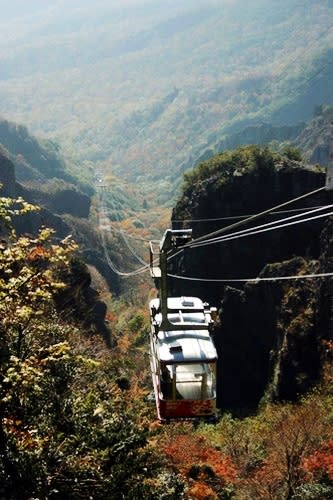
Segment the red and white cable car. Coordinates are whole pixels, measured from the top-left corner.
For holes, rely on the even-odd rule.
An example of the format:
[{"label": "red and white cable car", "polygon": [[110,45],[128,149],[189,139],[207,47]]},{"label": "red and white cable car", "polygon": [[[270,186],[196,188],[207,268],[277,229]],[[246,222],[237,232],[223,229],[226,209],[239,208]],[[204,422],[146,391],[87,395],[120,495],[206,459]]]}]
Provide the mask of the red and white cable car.
[{"label": "red and white cable car", "polygon": [[167,230],[161,242],[159,252],[159,265],[156,264],[155,254],[151,248],[151,266],[152,276],[160,282],[160,298],[154,299],[150,302],[151,331],[150,344],[151,369],[157,410],[158,419],[163,422],[175,419],[192,419],[203,418],[209,420],[216,419],[216,370],[217,354],[211,334],[212,328],[216,314],[216,308],[211,308],[198,297],[167,297],[167,260],[170,250],[177,247],[177,243],[190,235],[188,231],[177,231]]}]

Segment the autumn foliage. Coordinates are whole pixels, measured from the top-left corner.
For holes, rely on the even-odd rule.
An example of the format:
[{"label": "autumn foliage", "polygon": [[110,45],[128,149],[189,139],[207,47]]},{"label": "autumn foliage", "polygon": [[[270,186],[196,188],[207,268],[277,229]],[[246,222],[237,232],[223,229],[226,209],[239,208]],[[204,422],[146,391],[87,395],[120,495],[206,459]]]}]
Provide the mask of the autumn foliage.
[{"label": "autumn foliage", "polygon": [[166,439],[163,445],[163,451],[171,467],[180,473],[189,484],[189,496],[198,499],[218,498],[217,494],[219,490],[228,484],[234,483],[237,476],[237,472],[230,459],[222,454],[221,452],[210,445],[205,437],[191,433],[173,436],[171,440]]},{"label": "autumn foliage", "polygon": [[[158,498],[160,489],[169,491],[169,498],[183,489],[182,481],[174,480],[162,466],[155,448],[148,441],[149,418],[140,385],[134,383],[133,370],[122,348],[108,350],[99,335],[92,337],[85,322],[76,318],[86,319],[87,307],[72,300],[70,312],[63,308],[66,296],[71,297],[78,292],[72,279],[71,266],[76,246],[69,237],[56,245],[52,237],[52,231],[43,228],[35,237],[17,236],[11,222],[11,215],[20,215],[35,209],[23,202],[0,198],[0,219],[7,227],[0,250],[0,497],[21,500],[33,498]],[[143,320],[138,316],[133,323],[143,328]],[[86,274],[82,264],[75,267]]]},{"label": "autumn foliage", "polygon": [[312,479],[319,479],[326,478],[333,481],[333,440],[329,440],[321,445],[321,447],[304,460],[302,465],[305,472],[307,472]]}]

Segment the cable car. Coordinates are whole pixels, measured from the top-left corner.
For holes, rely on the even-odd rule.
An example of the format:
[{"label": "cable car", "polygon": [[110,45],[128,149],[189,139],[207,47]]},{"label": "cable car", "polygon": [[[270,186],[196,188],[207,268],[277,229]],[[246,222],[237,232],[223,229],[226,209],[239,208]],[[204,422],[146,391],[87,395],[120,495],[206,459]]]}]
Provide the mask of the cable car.
[{"label": "cable car", "polygon": [[197,418],[214,419],[216,415],[216,369],[217,353],[211,336],[212,316],[215,312],[210,309],[197,297],[170,297],[168,301],[168,319],[170,323],[167,328],[162,327],[163,322],[159,299],[153,299],[150,303],[151,327],[151,369],[158,417],[159,421],[167,421],[171,419],[190,418]]},{"label": "cable car", "polygon": [[[151,245],[151,266],[152,276],[158,279],[161,297],[151,300],[149,306],[151,322],[150,345],[150,356],[152,377],[158,418],[161,422],[165,422],[176,419],[195,419],[202,418],[213,421],[216,417],[216,370],[217,354],[212,337],[212,330],[216,313],[216,308],[211,308],[198,297],[167,297],[167,262],[171,249],[178,247],[180,241],[184,242],[184,231],[177,231],[167,230],[163,239],[160,244],[159,255],[159,266],[156,265],[156,258]],[[189,235],[187,229],[185,236]]]}]

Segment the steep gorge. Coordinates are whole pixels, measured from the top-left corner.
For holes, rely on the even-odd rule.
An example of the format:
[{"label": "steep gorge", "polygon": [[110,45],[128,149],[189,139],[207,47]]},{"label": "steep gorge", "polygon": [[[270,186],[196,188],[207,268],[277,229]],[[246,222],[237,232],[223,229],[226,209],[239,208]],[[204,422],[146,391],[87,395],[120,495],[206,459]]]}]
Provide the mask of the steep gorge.
[{"label": "steep gorge", "polygon": [[[86,264],[90,264],[99,271],[114,289],[117,290],[117,277],[112,275],[103,257],[103,250],[100,245],[96,245],[97,235],[87,218],[89,214],[90,204],[90,198],[76,189],[60,189],[58,199],[51,194],[34,189],[30,189],[16,181],[15,166],[4,149],[0,147],[0,195],[14,199],[21,198],[30,203],[40,205],[39,211],[28,213],[13,219],[14,226],[18,235],[36,236],[40,229],[45,226],[54,230],[54,240],[59,241],[72,235],[80,245],[77,258],[73,260],[62,279],[66,286],[57,299],[57,305],[60,311],[66,311],[66,316],[72,316],[85,327],[86,331],[97,332],[103,336],[108,344],[110,340],[110,333],[105,323],[106,305],[100,300],[98,292],[91,286],[92,280]],[[84,257],[85,264],[78,256]]]},{"label": "steep gorge", "polygon": [[[171,273],[197,278],[226,280],[222,282],[171,280],[172,293],[197,295],[219,307],[221,324],[216,334],[216,343],[219,351],[218,394],[219,406],[240,413],[253,411],[264,397],[270,400],[295,400],[315,383],[320,377],[322,341],[332,336],[332,278],[246,282],[250,278],[268,278],[332,272],[332,221],[326,218],[269,232],[184,251],[181,258],[172,260]],[[187,227],[192,224],[194,239],[240,220],[213,220],[221,218],[256,214],[324,186],[325,174],[321,168],[302,164],[254,145],[218,155],[196,167],[193,172],[187,175],[183,193],[173,212],[174,227]],[[293,210],[325,205],[332,201],[332,192],[321,191],[285,208]],[[271,214],[252,223],[252,227],[296,214],[283,212]],[[226,234],[234,232],[231,227]]]}]

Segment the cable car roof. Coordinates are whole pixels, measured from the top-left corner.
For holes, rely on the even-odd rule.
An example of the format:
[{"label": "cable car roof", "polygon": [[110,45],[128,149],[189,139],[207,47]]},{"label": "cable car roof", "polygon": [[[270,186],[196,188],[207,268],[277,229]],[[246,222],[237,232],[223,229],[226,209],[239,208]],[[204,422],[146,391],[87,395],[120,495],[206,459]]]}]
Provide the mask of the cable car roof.
[{"label": "cable car roof", "polygon": [[[209,362],[214,362],[217,358],[217,352],[209,332],[207,320],[204,311],[204,304],[201,299],[194,297],[172,297],[168,299],[168,318],[171,324],[180,325],[184,322],[184,330],[159,330],[156,339],[156,347],[161,362],[170,363]],[[162,316],[159,307],[160,303],[159,299],[153,299],[150,303],[150,309],[155,308],[157,311],[154,318],[157,324],[161,324]],[[196,324],[201,326],[199,330],[191,329],[185,329],[188,324]],[[201,327],[207,323],[207,329]]]},{"label": "cable car roof", "polygon": [[[167,303],[168,307],[168,309],[173,309],[177,310],[182,309],[200,309],[204,310],[204,304],[202,300],[200,298],[196,297],[191,297],[183,296],[181,297],[168,297]],[[154,299],[150,302],[155,303],[155,306],[160,304],[159,303],[159,299]]]},{"label": "cable car roof", "polygon": [[198,332],[191,330],[185,331],[169,332],[159,332],[156,343],[159,356],[161,362],[169,363],[206,362],[214,362],[217,358],[217,352],[208,331],[202,330]]}]

